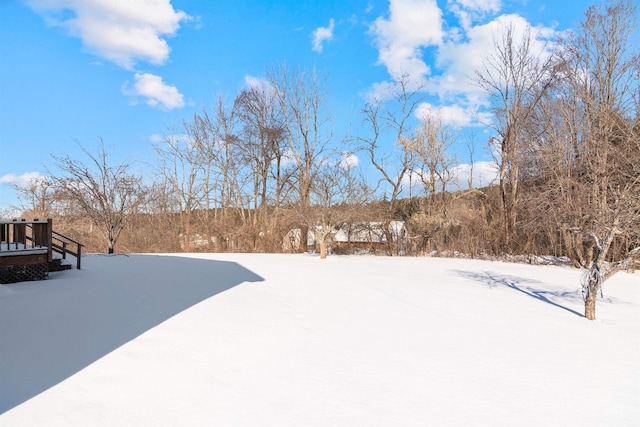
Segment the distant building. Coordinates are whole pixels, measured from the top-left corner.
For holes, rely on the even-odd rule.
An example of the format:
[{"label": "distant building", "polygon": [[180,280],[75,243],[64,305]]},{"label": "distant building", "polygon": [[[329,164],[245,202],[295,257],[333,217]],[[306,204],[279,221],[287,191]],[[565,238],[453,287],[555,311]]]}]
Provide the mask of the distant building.
[{"label": "distant building", "polygon": [[[387,222],[365,222],[345,223],[331,233],[330,237],[329,246],[333,252],[350,253],[355,250],[374,252],[393,250],[395,252],[403,251],[407,244],[409,236],[404,221],[391,221]],[[300,247],[301,229],[290,229],[283,239],[283,252],[298,252]],[[307,237],[307,245],[310,250],[317,250],[318,244],[315,230],[320,230],[319,226],[315,229],[310,227]]]}]

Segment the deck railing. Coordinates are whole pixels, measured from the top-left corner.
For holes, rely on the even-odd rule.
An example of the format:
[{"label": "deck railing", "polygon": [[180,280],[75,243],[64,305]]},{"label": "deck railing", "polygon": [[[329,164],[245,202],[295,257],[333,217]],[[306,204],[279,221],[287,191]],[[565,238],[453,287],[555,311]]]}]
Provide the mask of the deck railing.
[{"label": "deck railing", "polygon": [[47,248],[49,245],[49,238],[50,222],[36,219],[32,221],[20,220],[15,219],[10,221],[0,220],[0,251],[13,251],[30,250],[38,248]]}]

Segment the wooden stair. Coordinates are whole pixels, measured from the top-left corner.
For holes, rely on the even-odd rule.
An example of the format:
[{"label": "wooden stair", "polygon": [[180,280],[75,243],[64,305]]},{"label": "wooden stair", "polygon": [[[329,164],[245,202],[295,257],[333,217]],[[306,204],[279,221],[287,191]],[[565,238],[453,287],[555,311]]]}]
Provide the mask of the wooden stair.
[{"label": "wooden stair", "polygon": [[48,271],[50,272],[54,272],[68,270],[72,269],[72,265],[68,263],[64,263],[62,262],[63,260],[59,258],[54,258],[53,260],[48,262]]}]

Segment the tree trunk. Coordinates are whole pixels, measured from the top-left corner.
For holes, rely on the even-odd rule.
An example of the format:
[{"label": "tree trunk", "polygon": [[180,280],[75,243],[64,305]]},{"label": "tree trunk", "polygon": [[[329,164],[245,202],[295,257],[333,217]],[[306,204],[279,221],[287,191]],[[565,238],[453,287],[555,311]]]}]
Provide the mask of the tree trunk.
[{"label": "tree trunk", "polygon": [[393,236],[391,232],[390,231],[390,227],[391,221],[385,221],[383,227],[384,227],[383,231],[385,238],[388,252],[388,256],[393,256],[394,254],[394,245]]},{"label": "tree trunk", "polygon": [[301,225],[300,228],[300,240],[299,251],[300,253],[304,253],[308,251],[308,232],[309,230],[307,225]]},{"label": "tree trunk", "polygon": [[326,259],[327,253],[327,245],[325,239],[321,239],[320,243],[319,241],[320,247],[320,259]]},{"label": "tree trunk", "polygon": [[614,237],[617,232],[617,221],[614,221],[614,225],[610,231],[605,236],[601,245],[596,234],[590,234],[594,240],[595,246],[595,254],[592,266],[593,275],[592,273],[588,279],[587,294],[585,300],[585,317],[590,320],[595,320],[596,299],[602,285],[602,279],[599,275],[600,267],[606,258],[608,252]]},{"label": "tree trunk", "polygon": [[589,281],[588,289],[588,293],[585,300],[585,317],[589,320],[596,320],[596,302],[598,290],[597,281],[593,279]]}]

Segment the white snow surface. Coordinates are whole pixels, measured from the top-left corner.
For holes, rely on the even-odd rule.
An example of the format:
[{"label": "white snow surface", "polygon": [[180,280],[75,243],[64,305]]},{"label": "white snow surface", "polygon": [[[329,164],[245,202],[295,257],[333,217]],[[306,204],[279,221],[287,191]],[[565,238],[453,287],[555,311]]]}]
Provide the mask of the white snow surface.
[{"label": "white snow surface", "polygon": [[48,280],[0,286],[0,426],[573,426],[640,426],[640,273],[620,273],[605,283],[604,298],[597,301],[597,321],[585,320],[579,285],[580,271],[569,267],[540,266],[462,259],[358,256],[331,256],[324,261],[313,255],[224,254],[88,256],[83,258],[83,269],[53,273]]}]

